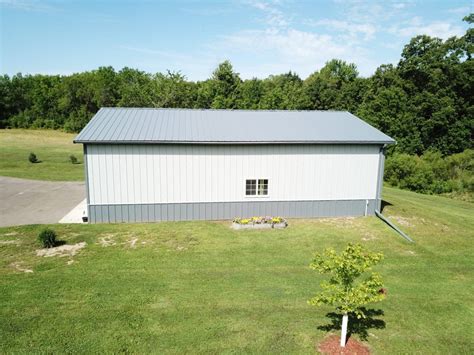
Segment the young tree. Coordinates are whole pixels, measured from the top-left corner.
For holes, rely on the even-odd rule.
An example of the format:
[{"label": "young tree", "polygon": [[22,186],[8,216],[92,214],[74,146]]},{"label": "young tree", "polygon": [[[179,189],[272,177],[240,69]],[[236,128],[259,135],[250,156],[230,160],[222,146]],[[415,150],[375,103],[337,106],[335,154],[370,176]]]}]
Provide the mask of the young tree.
[{"label": "young tree", "polygon": [[239,74],[235,72],[230,61],[226,60],[218,65],[218,66],[213,73],[211,79],[209,80],[211,92],[213,98],[211,106],[212,108],[221,109],[235,108],[236,103],[239,95],[239,88],[241,81]]},{"label": "young tree", "polygon": [[253,79],[243,81],[240,87],[240,96],[239,101],[237,105],[240,109],[259,109],[261,100],[264,93],[264,88],[263,81],[256,78],[251,78]]},{"label": "young tree", "polygon": [[303,82],[297,74],[291,72],[279,75],[270,75],[267,79],[263,80],[263,94],[260,103],[260,108],[267,109],[293,110],[310,108],[310,104],[309,99],[303,89]]},{"label": "young tree", "polygon": [[[365,318],[364,310],[362,307],[370,303],[380,301],[385,297],[385,293],[382,287],[382,281],[380,276],[375,272],[365,275],[372,267],[383,259],[383,253],[374,253],[364,249],[361,245],[349,243],[347,247],[339,254],[331,248],[325,250],[323,254],[316,253],[310,267],[322,274],[330,274],[329,280],[321,282],[322,291],[307,302],[311,305],[320,306],[324,304],[335,306],[338,312],[342,313],[342,326],[340,346],[344,347],[346,343],[346,339],[348,322],[348,314],[353,314],[358,318]],[[361,276],[365,276],[362,280],[358,280]]]},{"label": "young tree", "polygon": [[153,107],[152,79],[151,75],[139,70],[125,67],[117,73],[118,89],[120,93],[120,98],[117,103],[117,106],[122,107]]},{"label": "young tree", "polygon": [[325,110],[332,109],[341,110],[355,105],[355,102],[348,102],[348,100],[352,101],[352,99],[346,95],[344,95],[346,91],[350,91],[349,87],[352,86],[358,77],[358,72],[355,64],[336,59],[327,62],[321,70],[310,75],[304,82],[304,91],[308,98],[311,109],[321,109]]}]

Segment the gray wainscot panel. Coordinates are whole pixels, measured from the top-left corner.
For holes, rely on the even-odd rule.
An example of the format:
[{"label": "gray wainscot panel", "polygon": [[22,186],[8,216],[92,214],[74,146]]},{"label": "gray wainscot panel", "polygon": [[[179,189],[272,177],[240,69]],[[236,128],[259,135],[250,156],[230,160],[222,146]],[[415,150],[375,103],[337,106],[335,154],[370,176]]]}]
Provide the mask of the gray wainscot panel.
[{"label": "gray wainscot panel", "polygon": [[256,201],[236,202],[194,203],[156,204],[103,205],[90,205],[89,217],[90,223],[119,223],[192,220],[225,220],[237,217],[266,216],[281,216],[287,218],[337,217],[342,216],[355,216],[374,215],[377,204],[377,200],[340,200],[336,201]]}]

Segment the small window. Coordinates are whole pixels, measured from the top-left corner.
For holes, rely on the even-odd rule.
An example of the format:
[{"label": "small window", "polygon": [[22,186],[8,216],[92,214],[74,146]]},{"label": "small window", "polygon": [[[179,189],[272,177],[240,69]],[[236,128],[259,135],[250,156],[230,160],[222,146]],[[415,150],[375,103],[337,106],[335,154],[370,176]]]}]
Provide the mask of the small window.
[{"label": "small window", "polygon": [[246,182],[246,196],[264,196],[268,195],[268,179],[247,179]]}]

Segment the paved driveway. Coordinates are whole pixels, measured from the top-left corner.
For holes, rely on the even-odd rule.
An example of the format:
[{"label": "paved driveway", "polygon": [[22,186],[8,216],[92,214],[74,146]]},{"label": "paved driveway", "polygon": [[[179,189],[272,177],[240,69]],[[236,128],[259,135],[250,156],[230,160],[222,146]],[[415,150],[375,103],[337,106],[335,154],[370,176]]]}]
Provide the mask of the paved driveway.
[{"label": "paved driveway", "polygon": [[39,181],[5,177],[0,177],[0,226],[7,226],[31,224],[56,223],[69,212],[85,198],[85,186],[84,182],[59,182]]}]

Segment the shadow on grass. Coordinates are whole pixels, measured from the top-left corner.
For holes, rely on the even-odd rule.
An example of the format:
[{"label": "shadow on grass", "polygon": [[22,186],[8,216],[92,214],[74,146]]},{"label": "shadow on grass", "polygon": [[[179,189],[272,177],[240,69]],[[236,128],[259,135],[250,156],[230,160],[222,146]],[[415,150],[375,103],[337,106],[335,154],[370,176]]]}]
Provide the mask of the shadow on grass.
[{"label": "shadow on grass", "polygon": [[[348,327],[348,340],[351,335],[356,334],[361,338],[359,339],[366,341],[368,338],[368,333],[370,329],[384,329],[386,325],[384,320],[375,318],[384,315],[384,311],[380,309],[368,309],[364,308],[362,309],[366,316],[366,318],[357,319],[357,317],[353,314],[349,314]],[[342,314],[331,312],[325,315],[329,319],[330,323],[325,325],[318,326],[318,329],[329,332],[330,331],[340,331],[342,322]]]},{"label": "shadow on grass", "polygon": [[379,212],[383,213],[384,208],[387,206],[393,206],[393,204],[385,200],[382,200],[381,203],[381,211]]},{"label": "shadow on grass", "polygon": [[55,247],[61,246],[66,244],[66,241],[62,240],[56,240],[54,244],[54,248]]}]

